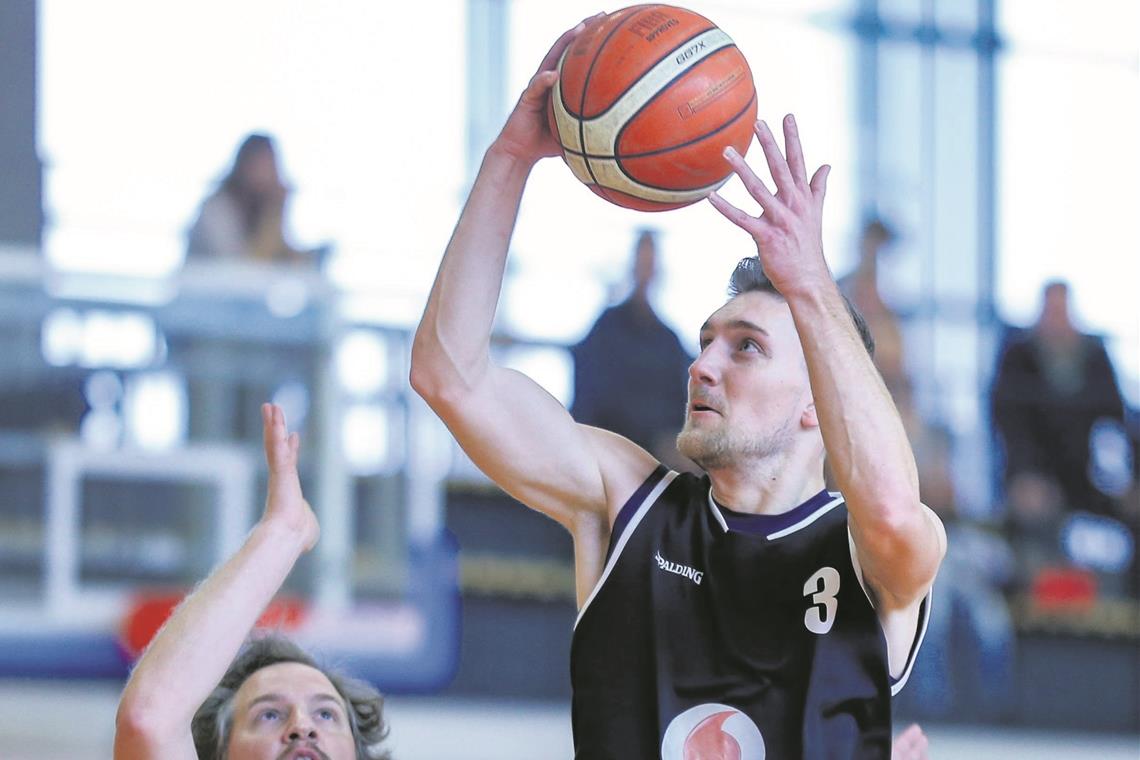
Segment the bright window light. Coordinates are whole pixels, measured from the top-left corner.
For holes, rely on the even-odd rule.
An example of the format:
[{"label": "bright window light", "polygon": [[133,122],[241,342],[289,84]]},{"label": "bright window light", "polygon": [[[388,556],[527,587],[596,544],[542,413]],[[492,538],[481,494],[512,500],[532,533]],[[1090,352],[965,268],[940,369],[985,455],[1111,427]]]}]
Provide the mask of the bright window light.
[{"label": "bright window light", "polygon": [[85,367],[136,368],[152,365],[163,351],[163,342],[153,318],[142,312],[95,310],[80,312],[65,307],[52,310],[44,319],[41,336],[41,349],[46,362],[56,366],[76,365]]},{"label": "bright window light", "polygon": [[382,389],[387,379],[388,367],[386,347],[382,339],[374,332],[366,330],[353,330],[343,337],[336,349],[335,364],[339,380],[343,388],[354,395],[363,396],[375,393]]},{"label": "bright window light", "polygon": [[[1140,403],[1140,314],[1135,293],[1140,279],[1140,230],[1136,223],[1136,209],[1140,207],[1140,188],[1135,181],[1135,170],[1140,167],[1140,98],[1140,73],[1135,60],[1136,3],[1112,4],[1094,2],[1118,22],[1112,25],[1085,7],[1062,3],[1013,3],[1002,16],[1015,38],[1026,35],[1026,48],[1014,48],[999,61],[998,149],[999,165],[997,298],[1001,315],[1014,324],[1029,325],[1038,316],[1043,285],[1052,278],[1069,282],[1075,316],[1084,330],[1105,334],[1124,392],[1132,403]],[[1107,27],[1130,31],[1132,61],[1103,56],[1033,48],[1034,34],[1053,25],[1072,29],[1074,42]]]},{"label": "bright window light", "polygon": [[573,400],[573,363],[568,353],[557,348],[552,348],[519,345],[506,350],[496,359],[505,366],[527,375],[565,406],[569,407]]},{"label": "bright window light", "polygon": [[172,448],[185,440],[187,420],[187,404],[185,383],[180,376],[169,372],[156,372],[135,375],[128,380],[124,401],[125,432],[128,442],[141,448],[152,450],[164,450]]},{"label": "bright window light", "polygon": [[45,315],[41,330],[41,352],[46,362],[54,366],[65,366],[77,364],[82,351],[84,324],[82,316],[71,308],[57,308]]},{"label": "bright window light", "polygon": [[376,404],[360,404],[352,406],[345,411],[342,423],[342,441],[344,456],[353,473],[359,475],[371,475],[383,472],[389,464],[389,433],[390,421],[386,408]]}]

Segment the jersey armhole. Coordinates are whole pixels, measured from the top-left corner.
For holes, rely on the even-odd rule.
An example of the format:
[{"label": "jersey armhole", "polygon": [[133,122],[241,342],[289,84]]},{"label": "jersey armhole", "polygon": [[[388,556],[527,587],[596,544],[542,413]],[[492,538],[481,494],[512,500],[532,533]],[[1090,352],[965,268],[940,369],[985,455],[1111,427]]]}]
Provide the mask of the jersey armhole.
[{"label": "jersey armhole", "polygon": [[[933,583],[920,603],[915,632],[902,671],[897,677],[889,672],[890,653],[888,644],[888,675],[890,679],[892,696],[897,695],[907,681],[912,670],[928,626],[930,607],[932,603]],[[858,581],[872,609],[876,608],[875,598],[866,584],[862,570],[853,536],[848,525],[847,532],[851,563]],[[886,643],[886,632],[882,630],[882,625],[876,613],[876,619],[880,626],[880,630]]]},{"label": "jersey armhole", "polygon": [[576,628],[590,604],[606,581],[629,539],[648,510],[657,500],[661,494],[678,475],[676,471],[666,469],[663,465],[659,465],[622,507],[615,521],[602,574],[580,609],[574,624]]},{"label": "jersey armhole", "polygon": [[606,554],[606,562],[614,552],[614,548],[631,520],[650,492],[670,471],[663,464],[658,464],[654,470],[621,507],[616,516],[610,531],[610,538]]}]

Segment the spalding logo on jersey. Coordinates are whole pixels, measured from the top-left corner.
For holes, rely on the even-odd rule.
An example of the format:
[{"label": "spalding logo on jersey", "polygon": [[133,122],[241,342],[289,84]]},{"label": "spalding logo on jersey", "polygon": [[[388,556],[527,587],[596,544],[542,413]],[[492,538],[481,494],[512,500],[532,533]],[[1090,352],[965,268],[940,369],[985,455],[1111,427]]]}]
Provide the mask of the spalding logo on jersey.
[{"label": "spalding logo on jersey", "polygon": [[684,711],[671,721],[664,734],[661,749],[661,760],[765,760],[765,746],[760,731],[749,717],[736,708],[721,704],[703,704]]}]

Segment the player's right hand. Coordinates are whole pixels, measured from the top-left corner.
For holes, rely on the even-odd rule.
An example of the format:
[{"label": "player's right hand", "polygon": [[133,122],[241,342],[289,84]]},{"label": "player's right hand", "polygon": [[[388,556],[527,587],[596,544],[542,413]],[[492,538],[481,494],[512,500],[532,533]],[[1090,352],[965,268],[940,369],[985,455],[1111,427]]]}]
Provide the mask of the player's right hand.
[{"label": "player's right hand", "polygon": [[563,33],[549,50],[520,97],[496,141],[496,147],[502,152],[519,160],[532,164],[545,157],[559,155],[561,151],[559,142],[549,129],[546,112],[548,95],[558,77],[557,66],[564,51],[588,25],[599,21],[607,14],[603,12],[585,19],[573,28]]}]

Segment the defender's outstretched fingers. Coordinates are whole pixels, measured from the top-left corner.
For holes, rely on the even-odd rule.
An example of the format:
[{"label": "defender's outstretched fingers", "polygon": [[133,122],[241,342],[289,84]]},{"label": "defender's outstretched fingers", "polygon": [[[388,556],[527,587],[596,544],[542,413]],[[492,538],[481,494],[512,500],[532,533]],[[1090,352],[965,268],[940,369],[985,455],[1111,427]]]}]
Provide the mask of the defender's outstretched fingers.
[{"label": "defender's outstretched fingers", "polygon": [[299,445],[299,437],[297,433],[288,434],[283,410],[277,404],[262,404],[262,414],[264,425],[264,445],[267,464],[272,474],[287,466],[291,461],[295,461]]},{"label": "defender's outstretched fingers", "polygon": [[796,187],[787,163],[777,143],[773,134],[767,124],[762,120],[757,122],[755,132],[762,148],[769,168],[778,191],[782,193],[789,193]]},{"label": "defender's outstretched fingers", "polygon": [[780,216],[784,208],[780,202],[771,192],[761,178],[757,176],[741,155],[730,145],[724,151],[723,155],[751,195],[772,218]]},{"label": "defender's outstretched fingers", "polygon": [[794,181],[800,188],[808,188],[806,166],[798,131],[798,127],[792,114],[787,114],[783,121],[783,128],[785,140],[785,148],[787,156],[787,163]]}]

